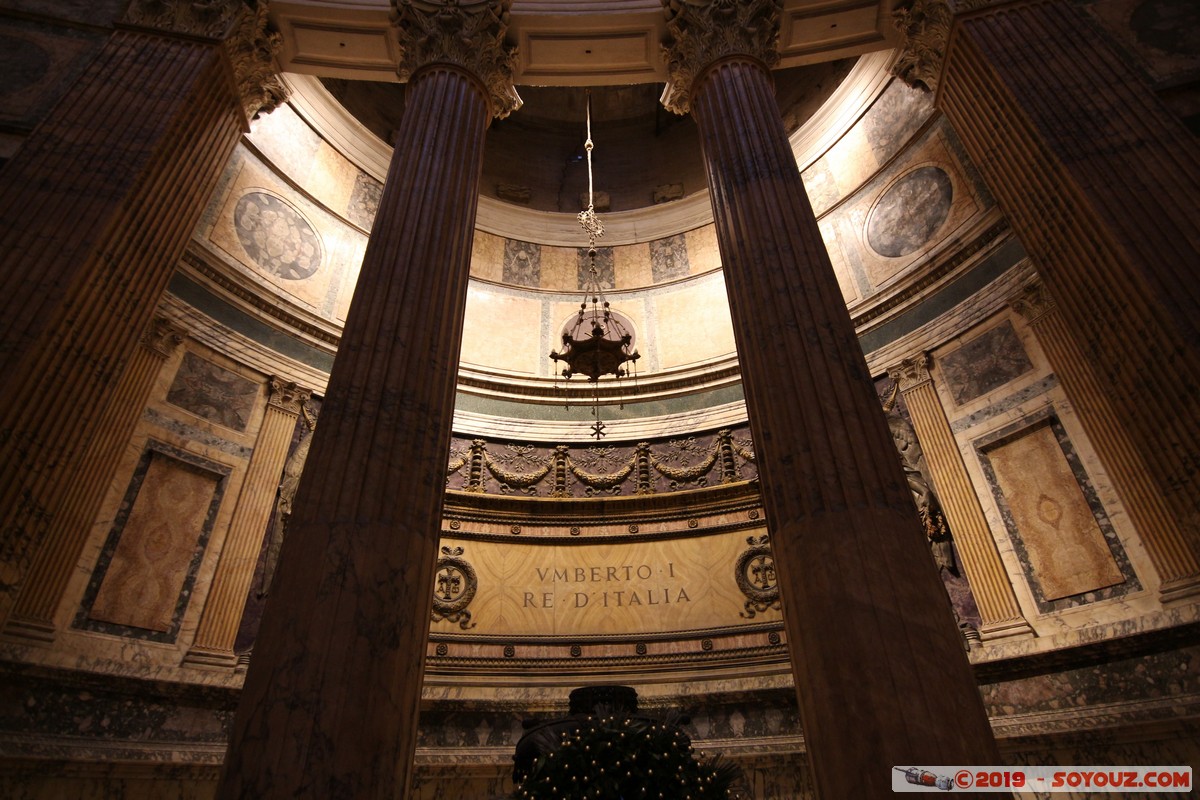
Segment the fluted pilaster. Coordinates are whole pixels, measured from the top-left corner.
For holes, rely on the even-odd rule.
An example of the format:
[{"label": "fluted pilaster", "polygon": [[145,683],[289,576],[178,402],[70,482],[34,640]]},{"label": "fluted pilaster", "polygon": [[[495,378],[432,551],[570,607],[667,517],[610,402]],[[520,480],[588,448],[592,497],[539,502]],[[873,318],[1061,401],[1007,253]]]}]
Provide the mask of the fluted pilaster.
[{"label": "fluted pilaster", "polygon": [[[202,3],[136,1],[89,67],[0,173],[0,374],[5,375],[0,414],[0,582],[20,588],[33,559],[59,517],[78,482],[92,480],[95,463],[112,463],[114,453],[100,454],[104,442],[119,449],[126,441],[110,435],[112,420],[142,409],[108,410],[118,399],[118,383],[152,314],[244,125],[242,88],[237,84],[225,44],[248,12],[238,0]],[[46,542],[60,558],[74,543]]]},{"label": "fluted pilaster", "polygon": [[1043,284],[1037,283],[1024,289],[1010,301],[1013,307],[1027,319],[1100,459],[1114,484],[1126,510],[1160,577],[1160,598],[1166,603],[1192,597],[1200,591],[1200,559],[1178,526],[1131,439],[1129,432],[1114,409],[1110,390],[1101,383],[1070,332],[1056,304]]},{"label": "fluted pilaster", "polygon": [[1089,365],[1111,402],[1113,423],[1125,429],[1125,439],[1135,451],[1190,551],[1200,552],[1200,283],[1195,278],[1196,253],[1200,251],[1200,151],[1193,136],[1161,102],[1124,56],[1113,49],[1076,4],[1062,0],[1045,0],[990,8],[956,18],[951,29],[937,99],[1037,266],[1047,288],[1058,303],[1063,335],[1073,340],[1074,355]]},{"label": "fluted pilaster", "polygon": [[[688,86],[672,85],[672,92],[686,91],[700,133],[766,509],[777,564],[799,704],[816,785],[823,797],[882,797],[891,795],[891,778],[876,765],[909,763],[988,763],[998,755],[946,596],[934,568],[894,447],[773,98],[770,75],[761,59],[719,47],[715,59],[668,50],[669,64],[687,56],[688,70],[674,70],[672,78],[694,76]],[[703,27],[718,32],[729,26],[723,4],[685,3],[670,7],[695,36]],[[753,27],[758,37],[774,37],[761,18]]]},{"label": "fluted pilaster", "polygon": [[[219,792],[225,798],[307,796],[388,799],[408,795],[428,635],[461,335],[485,130],[495,107],[495,77],[453,60],[431,58],[413,69],[392,163],[297,496],[248,673]],[[458,25],[463,36],[483,31],[502,43],[507,3],[441,6],[443,24]],[[483,37],[476,50],[485,51],[491,39]]]},{"label": "fluted pilaster", "polygon": [[1022,614],[985,517],[930,375],[931,360],[925,354],[905,361],[888,372],[901,392],[931,473],[942,509],[950,526],[981,616],[980,637],[985,640],[1013,636],[1027,636],[1034,633]]},{"label": "fluted pilaster", "polygon": [[59,510],[50,521],[43,547],[38,551],[21,592],[17,596],[5,626],[5,634],[47,642],[53,641],[55,634],[54,616],[109,485],[118,461],[145,407],[162,366],[184,339],[183,332],[162,318],[155,318],[131,356],[125,370],[96,426],[95,434],[81,458],[77,477],[65,489]]},{"label": "fluted pilaster", "polygon": [[268,403],[212,584],[193,643],[183,660],[185,664],[234,668],[237,664],[237,657],[233,650],[243,610],[268,522],[272,512],[281,475],[301,408],[311,395],[311,391],[274,377],[269,384]]}]

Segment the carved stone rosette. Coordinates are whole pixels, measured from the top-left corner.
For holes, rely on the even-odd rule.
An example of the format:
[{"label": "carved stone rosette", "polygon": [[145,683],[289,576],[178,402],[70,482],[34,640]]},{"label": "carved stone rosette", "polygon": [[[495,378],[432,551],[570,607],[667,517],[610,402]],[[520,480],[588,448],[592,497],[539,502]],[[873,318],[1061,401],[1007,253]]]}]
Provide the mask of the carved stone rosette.
[{"label": "carved stone rosette", "polygon": [[435,569],[435,580],[432,617],[433,623],[444,620],[458,623],[460,628],[465,630],[476,626],[471,620],[472,614],[466,610],[478,590],[478,579],[475,570],[462,556],[464,549],[460,547],[441,546],[442,556],[438,559]]},{"label": "carved stone rosette", "polygon": [[282,46],[282,37],[278,32],[270,29],[267,3],[260,0],[255,8],[242,16],[232,34],[226,42],[226,49],[236,80],[246,120],[253,120],[263,113],[269,113],[287,100],[289,92],[279,79],[275,59]]},{"label": "carved stone rosette", "polygon": [[166,32],[219,40],[225,39],[232,27],[246,8],[246,3],[241,0],[131,0],[121,21],[124,25]]},{"label": "carved stone rosette", "polygon": [[697,76],[709,65],[723,57],[739,55],[753,57],[771,68],[779,61],[778,46],[781,0],[664,0],[668,34],[661,47],[667,64],[668,81],[662,97],[663,107],[677,114],[685,114],[689,112],[692,87]]},{"label": "carved stone rosette", "polygon": [[446,63],[458,66],[476,76],[486,87],[492,115],[501,120],[522,106],[522,102],[513,85],[513,75],[516,62],[516,48],[505,40],[508,27],[510,0],[393,0],[393,17],[402,51],[397,73],[402,80],[408,80],[419,68],[436,63]]},{"label": "carved stone rosette", "polygon": [[778,580],[768,535],[747,537],[748,548],[740,555],[735,564],[735,579],[740,591],[748,598],[740,615],[746,618],[754,618],[757,613],[765,612],[769,609],[780,610],[780,594]]}]

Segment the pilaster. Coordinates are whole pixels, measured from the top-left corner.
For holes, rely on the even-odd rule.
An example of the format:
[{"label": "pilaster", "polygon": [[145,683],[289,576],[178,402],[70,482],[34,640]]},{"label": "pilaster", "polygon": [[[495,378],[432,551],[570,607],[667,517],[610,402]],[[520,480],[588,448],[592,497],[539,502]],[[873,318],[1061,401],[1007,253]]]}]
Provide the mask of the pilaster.
[{"label": "pilaster", "polygon": [[1032,629],[1022,614],[977,496],[932,381],[930,370],[933,362],[928,355],[922,354],[903,361],[887,373],[898,386],[911,417],[913,426],[926,458],[939,499],[958,548],[981,615],[980,637],[984,640],[1033,635]]},{"label": "pilaster", "polygon": [[70,577],[78,561],[123,449],[127,444],[148,401],[161,368],[171,357],[185,338],[183,331],[161,317],[155,317],[135,348],[107,406],[97,422],[95,434],[81,458],[77,478],[63,489],[61,506],[50,520],[45,537],[46,545],[39,550],[5,623],[4,634],[45,643],[53,642],[56,634],[54,617]]},{"label": "pilaster", "polygon": [[1010,300],[1011,306],[1028,321],[1101,461],[1112,479],[1125,508],[1160,577],[1160,597],[1165,604],[1195,597],[1200,591],[1200,560],[1155,487],[1150,473],[1133,443],[1111,400],[1111,391],[1100,382],[1070,333],[1054,300],[1044,285],[1039,282],[1028,286]]},{"label": "pilaster", "polygon": [[237,657],[233,649],[245,602],[253,577],[264,534],[272,511],[288,450],[302,406],[311,395],[311,391],[274,376],[268,384],[268,400],[263,420],[200,621],[194,641],[183,660],[184,664],[232,668],[237,665]]}]

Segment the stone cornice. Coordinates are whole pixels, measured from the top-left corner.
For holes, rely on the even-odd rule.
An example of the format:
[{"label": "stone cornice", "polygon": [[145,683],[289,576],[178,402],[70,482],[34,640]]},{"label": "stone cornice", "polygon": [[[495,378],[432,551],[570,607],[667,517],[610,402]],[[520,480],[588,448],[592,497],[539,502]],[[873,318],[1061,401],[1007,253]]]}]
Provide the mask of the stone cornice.
[{"label": "stone cornice", "polygon": [[513,85],[516,57],[515,47],[506,41],[511,0],[394,0],[394,21],[402,52],[397,72],[401,80],[407,80],[421,68],[433,64],[453,64],[475,75],[486,88],[493,116],[501,120],[520,107],[522,102]]},{"label": "stone cornice", "polygon": [[748,56],[771,68],[779,62],[778,43],[782,0],[663,0],[667,19],[667,34],[662,47],[667,66],[668,81],[662,97],[663,106],[676,114],[686,114],[689,110],[694,82],[708,66],[720,59],[733,56]]}]

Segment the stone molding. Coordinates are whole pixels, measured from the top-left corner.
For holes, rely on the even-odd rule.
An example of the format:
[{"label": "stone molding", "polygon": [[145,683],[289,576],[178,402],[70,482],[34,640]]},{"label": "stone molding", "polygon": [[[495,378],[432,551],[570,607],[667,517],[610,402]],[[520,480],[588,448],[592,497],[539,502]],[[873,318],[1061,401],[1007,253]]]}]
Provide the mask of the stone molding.
[{"label": "stone molding", "polygon": [[922,353],[902,361],[894,367],[888,370],[888,374],[896,384],[901,392],[907,392],[923,384],[931,382],[930,370],[932,366],[932,357],[927,353]]},{"label": "stone molding", "polygon": [[164,359],[169,358],[186,337],[185,332],[164,318],[156,316],[141,338],[141,344],[152,353]]},{"label": "stone molding", "polygon": [[397,72],[402,81],[407,81],[422,67],[440,63],[456,65],[476,76],[485,86],[493,116],[501,120],[522,106],[522,102],[512,83],[517,61],[516,47],[506,41],[511,0],[393,0],[393,20],[402,52]]},{"label": "stone molding", "polygon": [[690,110],[691,94],[695,80],[707,67],[719,59],[732,56],[747,56],[762,62],[768,69],[779,62],[778,45],[782,0],[664,0],[664,9],[667,16],[667,35],[661,49],[667,64],[668,81],[662,97],[664,107],[676,114],[686,114]]},{"label": "stone molding", "polygon": [[264,113],[269,113],[287,100],[289,93],[279,76],[275,60],[282,47],[282,36],[270,27],[267,2],[260,0],[253,9],[242,15],[226,43],[226,52],[233,70],[243,110],[248,121]]},{"label": "stone molding", "polygon": [[[132,0],[121,20],[122,24],[133,27],[216,40],[224,40],[235,25],[240,25],[246,3],[241,0]],[[257,5],[265,11],[265,2]]]}]

